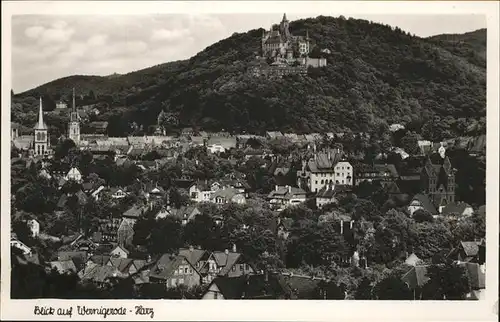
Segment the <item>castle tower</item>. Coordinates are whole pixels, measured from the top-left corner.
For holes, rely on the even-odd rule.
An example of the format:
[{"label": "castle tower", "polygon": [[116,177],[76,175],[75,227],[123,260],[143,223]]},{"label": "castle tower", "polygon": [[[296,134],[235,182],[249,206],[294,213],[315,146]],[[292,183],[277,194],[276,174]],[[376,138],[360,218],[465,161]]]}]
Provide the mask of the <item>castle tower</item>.
[{"label": "castle tower", "polygon": [[72,110],[70,115],[70,119],[68,129],[68,137],[77,145],[79,144],[80,140],[80,118],[78,112],[76,108],[75,97],[75,90],[73,87],[73,103]]},{"label": "castle tower", "polygon": [[34,156],[41,156],[46,155],[49,151],[48,128],[43,119],[42,99],[40,96],[39,113],[38,121],[35,126],[34,131]]},{"label": "castle tower", "polygon": [[291,33],[290,35],[289,26],[289,22],[286,16],[286,12],[283,16],[283,18],[280,24],[280,26],[279,30],[281,35],[284,39],[285,41],[290,39]]}]

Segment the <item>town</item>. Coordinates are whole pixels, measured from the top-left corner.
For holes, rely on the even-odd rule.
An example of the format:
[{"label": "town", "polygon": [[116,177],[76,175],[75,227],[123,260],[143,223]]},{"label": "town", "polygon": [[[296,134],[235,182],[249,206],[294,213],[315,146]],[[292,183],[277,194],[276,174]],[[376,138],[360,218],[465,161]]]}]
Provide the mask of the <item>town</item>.
[{"label": "town", "polygon": [[[59,101],[55,109],[68,115],[67,131],[52,141],[50,128],[45,121],[44,100],[40,98],[35,126],[27,132],[19,132],[27,124],[11,123],[11,206],[12,298],[190,299],[312,299],[363,300],[482,299],[485,288],[485,134],[466,137],[451,137],[433,143],[399,123],[364,131],[306,133],[282,132],[272,128],[263,133],[210,132],[190,127],[175,127],[175,116],[162,109],[152,135],[128,136],[109,136],[106,121],[89,121],[88,114],[100,112],[93,106],[77,106],[78,85],[73,87],[71,103]],[[326,66],[325,58],[309,58],[309,35],[291,36],[285,14],[281,23],[262,35],[262,55],[257,61],[268,66],[250,69],[257,76],[300,74],[309,66],[320,68]]]}]

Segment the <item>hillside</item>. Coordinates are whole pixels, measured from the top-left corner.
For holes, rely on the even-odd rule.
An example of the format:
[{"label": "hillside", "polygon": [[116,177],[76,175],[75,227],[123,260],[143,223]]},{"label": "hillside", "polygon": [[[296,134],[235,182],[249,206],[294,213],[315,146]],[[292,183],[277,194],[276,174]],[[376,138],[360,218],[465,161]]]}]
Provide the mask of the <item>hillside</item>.
[{"label": "hillside", "polygon": [[[212,45],[188,60],[160,65],[132,73],[113,77],[73,76],[57,80],[13,97],[13,120],[24,124],[35,123],[37,96],[42,95],[49,104],[61,94],[68,96],[73,85],[86,96],[79,98],[78,104],[106,103],[98,119],[111,120],[112,135],[127,134],[129,122],[135,121],[148,130],[156,123],[157,116],[162,109],[178,114],[179,126],[194,126],[208,130],[224,129],[234,131],[260,132],[270,130],[306,132],[349,129],[355,131],[370,131],[394,122],[402,122],[419,132],[423,128],[439,129],[439,133],[423,133],[426,137],[471,134],[484,131],[486,104],[485,67],[450,49],[449,41],[414,37],[398,29],[362,20],[326,17],[320,17],[291,22],[290,29],[293,34],[305,34],[307,29],[315,45],[315,56],[321,48],[331,49],[326,69],[310,69],[308,77],[290,76],[275,80],[253,78],[246,74],[249,64],[259,51],[262,29],[236,34]],[[60,117],[49,118],[47,122],[64,128]]]},{"label": "hillside", "polygon": [[449,51],[455,55],[465,58],[471,63],[475,64],[482,67],[486,67],[486,49],[487,33],[486,29],[481,29],[463,34],[444,34],[426,38],[431,42]]}]

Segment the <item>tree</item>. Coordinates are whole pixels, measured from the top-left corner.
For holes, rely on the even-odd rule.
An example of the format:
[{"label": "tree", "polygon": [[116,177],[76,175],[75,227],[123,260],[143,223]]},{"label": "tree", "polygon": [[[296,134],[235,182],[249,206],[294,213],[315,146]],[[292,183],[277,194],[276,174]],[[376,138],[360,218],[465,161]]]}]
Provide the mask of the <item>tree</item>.
[{"label": "tree", "polygon": [[412,132],[406,132],[404,136],[402,137],[400,142],[401,146],[405,151],[411,155],[415,155],[419,154],[418,137],[418,136],[415,132],[411,131]]},{"label": "tree", "polygon": [[174,113],[170,112],[165,112],[163,109],[158,116],[158,126],[162,127],[167,133],[171,132],[174,129],[179,125],[178,115]]},{"label": "tree", "polygon": [[411,291],[406,284],[402,281],[400,276],[394,275],[390,275],[377,283],[374,289],[374,294],[377,300],[413,300],[413,295]]},{"label": "tree", "polygon": [[418,209],[418,210],[414,212],[412,217],[413,217],[414,220],[419,223],[426,222],[433,222],[434,220],[432,214],[427,211],[423,209]]},{"label": "tree", "polygon": [[426,288],[424,296],[429,299],[437,300],[441,299],[452,300],[461,300],[465,299],[466,294],[471,291],[470,282],[465,267],[455,263],[447,263],[445,264],[428,266],[427,273],[429,279],[427,288]]}]

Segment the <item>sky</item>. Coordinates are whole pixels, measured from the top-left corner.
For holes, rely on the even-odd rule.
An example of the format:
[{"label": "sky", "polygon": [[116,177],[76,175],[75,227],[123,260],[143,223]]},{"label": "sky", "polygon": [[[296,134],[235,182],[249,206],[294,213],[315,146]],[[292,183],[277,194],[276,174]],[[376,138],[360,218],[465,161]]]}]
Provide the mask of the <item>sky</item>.
[{"label": "sky", "polygon": [[[171,61],[189,58],[213,43],[228,37],[235,32],[244,32],[262,27],[268,29],[271,24],[280,22],[283,14],[192,14],[150,14],[144,15],[12,15],[12,86],[15,93],[22,92],[59,78],[74,75],[98,75],[103,76],[115,73],[123,74],[136,70]],[[487,27],[484,15],[393,15],[344,15],[347,17],[369,20],[399,27],[404,30],[421,37],[445,33],[462,33]],[[319,14],[289,14],[287,19],[292,20],[318,16]]]}]

